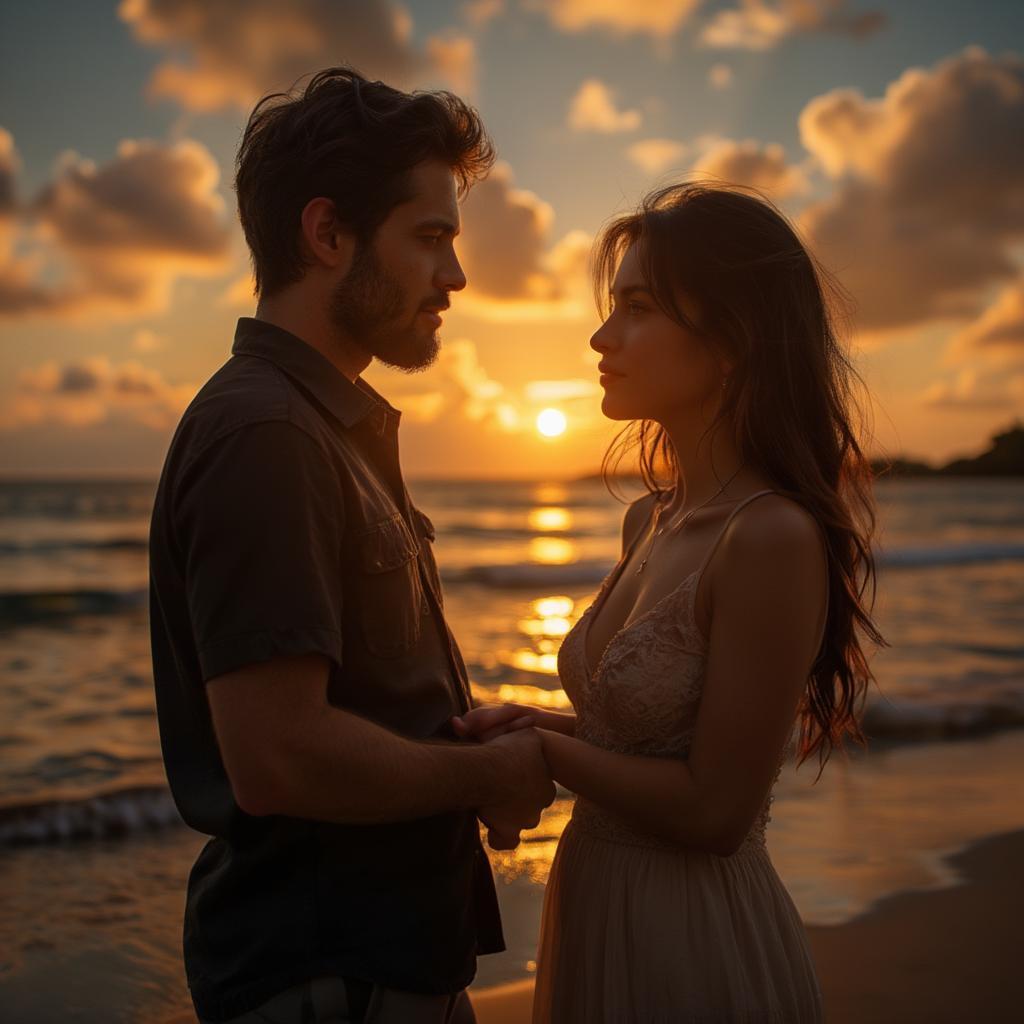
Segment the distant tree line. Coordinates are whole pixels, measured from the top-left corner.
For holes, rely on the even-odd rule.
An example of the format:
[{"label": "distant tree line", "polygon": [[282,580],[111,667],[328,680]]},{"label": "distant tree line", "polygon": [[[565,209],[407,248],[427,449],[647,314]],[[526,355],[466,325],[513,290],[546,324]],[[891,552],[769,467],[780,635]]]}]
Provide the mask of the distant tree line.
[{"label": "distant tree line", "polygon": [[[940,466],[901,456],[888,459],[882,458],[871,459],[870,463],[875,473],[881,477],[944,476],[1024,476],[1024,422],[1018,420],[1004,431],[993,435],[990,441],[990,447],[979,455],[956,458]],[[638,473],[627,471],[621,471],[613,475],[616,479],[624,481],[638,479]],[[586,475],[578,479],[584,480],[600,480],[600,473]]]},{"label": "distant tree line", "polygon": [[939,466],[903,457],[871,459],[871,466],[879,476],[1024,476],[1024,423],[1018,420],[1006,430],[992,436],[989,449],[973,457],[960,457]]}]

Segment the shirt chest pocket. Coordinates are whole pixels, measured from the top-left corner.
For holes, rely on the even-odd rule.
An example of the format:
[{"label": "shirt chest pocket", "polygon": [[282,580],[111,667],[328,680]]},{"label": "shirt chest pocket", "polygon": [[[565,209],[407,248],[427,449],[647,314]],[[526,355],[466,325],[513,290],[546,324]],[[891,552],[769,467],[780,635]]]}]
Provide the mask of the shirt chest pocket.
[{"label": "shirt chest pocket", "polygon": [[356,557],[359,591],[357,612],[362,634],[370,652],[381,657],[393,657],[408,652],[419,640],[424,599],[417,556],[419,546],[399,513],[368,528],[358,539]]}]

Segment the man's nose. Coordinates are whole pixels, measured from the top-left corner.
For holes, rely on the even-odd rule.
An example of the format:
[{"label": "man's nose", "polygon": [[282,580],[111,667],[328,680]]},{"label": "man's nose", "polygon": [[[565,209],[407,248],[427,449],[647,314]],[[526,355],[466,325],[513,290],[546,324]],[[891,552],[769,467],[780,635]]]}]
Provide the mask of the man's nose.
[{"label": "man's nose", "polygon": [[447,261],[438,273],[436,282],[439,287],[448,291],[460,291],[466,287],[467,279],[457,256],[452,252],[451,258]]}]

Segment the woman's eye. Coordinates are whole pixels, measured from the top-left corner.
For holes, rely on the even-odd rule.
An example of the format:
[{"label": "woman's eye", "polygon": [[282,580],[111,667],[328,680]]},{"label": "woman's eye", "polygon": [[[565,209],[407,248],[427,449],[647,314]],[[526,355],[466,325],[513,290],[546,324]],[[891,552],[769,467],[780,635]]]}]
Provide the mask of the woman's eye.
[{"label": "woman's eye", "polygon": [[436,234],[432,235],[425,235],[421,236],[423,240],[431,244],[436,244],[441,238],[440,234]]}]

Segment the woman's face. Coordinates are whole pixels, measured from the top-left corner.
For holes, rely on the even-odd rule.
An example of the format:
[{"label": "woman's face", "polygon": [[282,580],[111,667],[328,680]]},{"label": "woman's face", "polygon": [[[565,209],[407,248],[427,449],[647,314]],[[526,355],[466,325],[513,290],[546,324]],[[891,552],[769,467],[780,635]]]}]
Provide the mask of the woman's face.
[{"label": "woman's face", "polygon": [[[668,317],[656,304],[643,276],[635,245],[631,245],[625,253],[612,284],[612,310],[608,318],[591,338],[590,346],[601,354],[600,383],[603,389],[602,413],[613,420],[648,419],[663,423],[676,419],[689,410],[697,411],[703,403],[711,413],[721,387],[723,371],[707,343]],[[694,300],[682,295],[678,303],[693,322],[700,324],[700,311]]]}]

